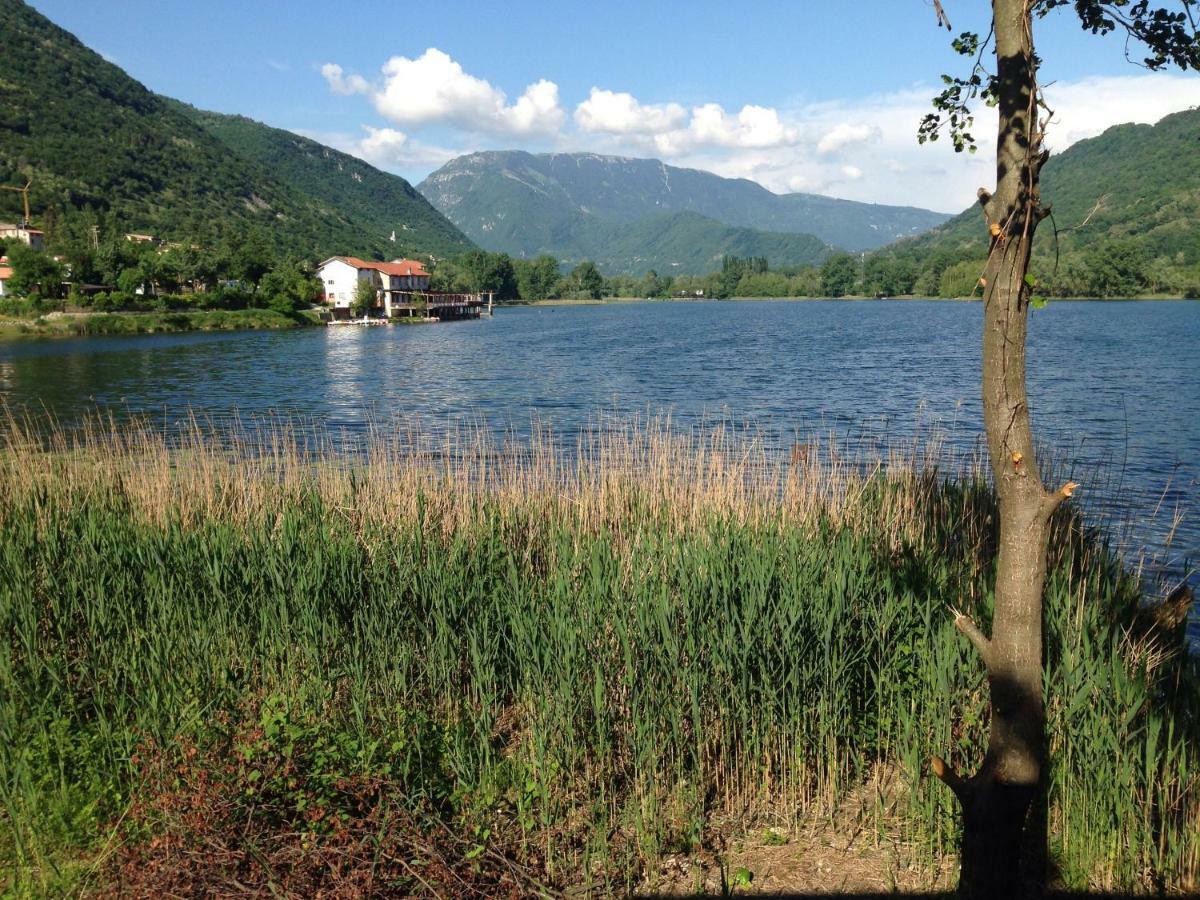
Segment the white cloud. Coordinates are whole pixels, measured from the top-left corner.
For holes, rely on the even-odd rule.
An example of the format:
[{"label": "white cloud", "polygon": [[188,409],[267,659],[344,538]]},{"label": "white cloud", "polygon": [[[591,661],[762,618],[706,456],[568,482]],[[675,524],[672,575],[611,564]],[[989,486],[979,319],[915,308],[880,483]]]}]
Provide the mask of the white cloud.
[{"label": "white cloud", "polygon": [[360,93],[366,93],[370,92],[370,86],[366,79],[359,75],[344,76],[344,72],[341,66],[333,63],[329,63],[321,66],[321,74],[329,84],[332,91],[336,94],[347,96]]},{"label": "white cloud", "polygon": [[618,135],[653,135],[678,128],[687,118],[687,110],[675,102],[662,105],[641,104],[630,93],[614,92],[593,87],[588,99],[579,104],[574,113],[575,120],[584,131],[601,132]]},{"label": "white cloud", "polygon": [[694,109],[688,129],[689,136],[699,145],[718,146],[740,148],[760,148],[782,146],[797,142],[799,131],[783,124],[776,110],[756,105],[745,105],[735,118],[729,114],[718,104],[710,103]]},{"label": "white cloud", "polygon": [[515,103],[509,104],[506,94],[486,81],[465,72],[462,66],[441,50],[430,48],[414,59],[395,55],[382,66],[382,81],[376,85],[357,75],[345,77],[341,67],[332,63],[322,66],[322,72],[335,94],[367,94],[379,112],[391,121],[404,126],[447,124],[464,130],[521,136],[554,133],[561,127],[565,115],[559,104],[557,85],[544,79],[529,85]]},{"label": "white cloud", "polygon": [[852,124],[841,122],[825,133],[817,143],[817,152],[823,154],[832,154],[848,146],[869,141],[879,137],[879,128],[864,123]]},{"label": "white cloud", "polygon": [[1200,80],[1194,76],[1167,74],[1145,74],[1126,76],[1092,77],[1075,82],[1050,84],[1045,90],[1047,104],[1054,113],[1046,141],[1056,153],[1080,140],[1096,136],[1112,125],[1126,122],[1153,123],[1173,112],[1200,104]]},{"label": "white cloud", "polygon": [[841,168],[841,173],[846,179],[853,180],[859,180],[863,178],[864,173],[859,167],[851,165],[846,165]]}]

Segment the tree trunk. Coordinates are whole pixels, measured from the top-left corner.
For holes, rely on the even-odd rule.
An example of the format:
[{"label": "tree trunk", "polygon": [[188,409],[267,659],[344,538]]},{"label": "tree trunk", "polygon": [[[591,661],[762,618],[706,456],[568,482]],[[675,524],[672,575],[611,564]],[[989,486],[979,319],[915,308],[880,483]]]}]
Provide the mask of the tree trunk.
[{"label": "tree trunk", "polygon": [[1001,516],[992,633],[989,640],[967,616],[957,615],[955,624],[976,646],[987,669],[991,707],[989,745],[980,770],[971,778],[960,778],[939,759],[933,761],[934,772],[953,788],[964,809],[960,893],[973,898],[1026,896],[1042,875],[1022,870],[1022,846],[1029,809],[1037,792],[1043,764],[1045,729],[1042,689],[1042,610],[1050,516],[1075,485],[1050,495],[1043,486],[1036,463],[1026,395],[1026,344],[1029,289],[1026,279],[1034,232],[1042,214],[1037,179],[1045,157],[1041,149],[1031,17],[1028,0],[993,0],[998,79],[999,127],[996,193],[979,192],[993,243],[985,271],[982,393],[985,430]]}]

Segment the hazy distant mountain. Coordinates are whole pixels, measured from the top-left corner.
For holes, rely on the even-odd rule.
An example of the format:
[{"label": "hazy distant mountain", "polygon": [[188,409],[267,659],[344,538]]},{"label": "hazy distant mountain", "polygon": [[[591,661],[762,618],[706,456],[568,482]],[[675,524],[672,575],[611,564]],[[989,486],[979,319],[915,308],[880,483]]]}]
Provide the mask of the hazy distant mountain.
[{"label": "hazy distant mountain", "polygon": [[[403,180],[297,136],[242,119],[199,113],[150,91],[20,0],[0,0],[0,184],[20,184],[30,178],[33,219],[53,236],[54,226],[88,208],[109,217],[117,226],[166,238],[199,238],[231,229],[255,227],[278,250],[311,256],[331,253],[384,254],[400,246],[410,252],[448,253],[469,248],[471,243]],[[20,196],[0,191],[0,221],[20,217]],[[395,229],[398,243],[387,240]]]},{"label": "hazy distant mountain", "polygon": [[623,158],[584,153],[535,155],[518,151],[479,152],[451,160],[417,187],[438,209],[482,247],[526,256],[545,251],[562,257],[611,255],[606,248],[589,245],[596,224],[635,223],[653,216],[684,212],[698,214],[726,225],[763,232],[815,235],[823,243],[854,251],[880,247],[901,237],[916,235],[948,219],[946,215],[921,209],[867,204],[807,194],[776,195],[751,180],[725,178],[706,172],[669,166],[657,160]]}]

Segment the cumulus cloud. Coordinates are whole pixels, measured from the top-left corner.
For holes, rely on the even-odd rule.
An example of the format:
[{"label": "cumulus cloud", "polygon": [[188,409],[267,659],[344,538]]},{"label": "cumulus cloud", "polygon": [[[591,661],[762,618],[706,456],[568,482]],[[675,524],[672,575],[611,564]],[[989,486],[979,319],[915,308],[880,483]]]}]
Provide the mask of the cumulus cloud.
[{"label": "cumulus cloud", "polygon": [[461,65],[441,50],[430,48],[416,59],[395,55],[382,66],[380,82],[374,84],[357,75],[345,76],[341,67],[333,63],[326,64],[321,71],[334,92],[340,94],[364,94],[369,96],[378,112],[391,121],[404,126],[447,124],[468,131],[522,136],[554,133],[562,126],[565,115],[559,104],[557,84],[543,79],[528,86],[516,101],[510,105],[506,93],[485,80],[465,72]]},{"label": "cumulus cloud", "polygon": [[655,135],[678,128],[687,118],[687,110],[676,102],[662,105],[642,104],[627,92],[614,92],[593,87],[587,100],[579,104],[574,113],[575,120],[583,130],[590,132],[601,132],[617,135]]},{"label": "cumulus cloud", "polygon": [[366,79],[359,75],[353,75],[346,77],[341,66],[333,63],[329,63],[321,66],[321,73],[328,83],[332,91],[336,94],[347,96],[360,93],[366,93],[370,92],[370,86]]},{"label": "cumulus cloud", "polygon": [[840,122],[827,131],[819,140],[816,147],[817,152],[823,154],[832,154],[848,146],[869,141],[879,137],[879,129],[875,126],[862,123],[856,124]]},{"label": "cumulus cloud", "polygon": [[[955,213],[972,205],[977,187],[994,185],[996,113],[980,104],[973,133],[979,142],[978,154],[955,153],[947,139],[921,146],[916,141],[917,124],[928,111],[934,88],[924,87],[852,100],[809,105],[778,113],[779,128],[789,139],[763,146],[717,139],[698,140],[712,135],[676,133],[653,142],[646,150],[676,164],[709,170],[725,176],[751,179],[779,192],[799,191],[828,194],[860,201],[919,206]],[[1167,114],[1200,104],[1200,80],[1188,75],[1156,73],[1095,78],[1051,84],[1046,97],[1055,114],[1048,131],[1048,144],[1055,153],[1122,122],[1154,123]]]},{"label": "cumulus cloud", "polygon": [[797,129],[784,125],[775,109],[754,105],[744,105],[736,117],[729,114],[718,104],[710,103],[693,109],[688,135],[696,145],[738,148],[761,148],[783,146],[797,142],[799,133]]}]

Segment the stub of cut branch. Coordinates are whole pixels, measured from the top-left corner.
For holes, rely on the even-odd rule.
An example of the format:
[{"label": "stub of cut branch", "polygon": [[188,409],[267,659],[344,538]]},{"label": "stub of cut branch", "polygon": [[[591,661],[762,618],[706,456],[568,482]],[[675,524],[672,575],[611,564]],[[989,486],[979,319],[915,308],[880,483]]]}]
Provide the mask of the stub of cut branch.
[{"label": "stub of cut branch", "polygon": [[951,611],[954,616],[954,627],[970,641],[982,658],[986,666],[989,662],[991,643],[971,617],[952,607]]},{"label": "stub of cut branch", "polygon": [[940,757],[935,755],[931,759],[930,764],[931,770],[935,776],[949,787],[958,796],[962,798],[966,791],[967,783],[947,762]]},{"label": "stub of cut branch", "polygon": [[1048,519],[1064,501],[1071,498],[1080,485],[1072,481],[1068,481],[1055,492],[1046,494],[1042,502],[1040,511],[1043,519]]}]

